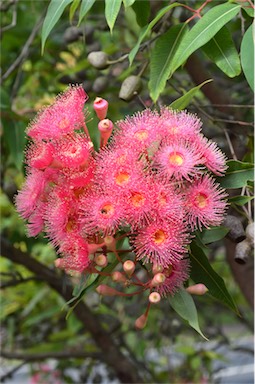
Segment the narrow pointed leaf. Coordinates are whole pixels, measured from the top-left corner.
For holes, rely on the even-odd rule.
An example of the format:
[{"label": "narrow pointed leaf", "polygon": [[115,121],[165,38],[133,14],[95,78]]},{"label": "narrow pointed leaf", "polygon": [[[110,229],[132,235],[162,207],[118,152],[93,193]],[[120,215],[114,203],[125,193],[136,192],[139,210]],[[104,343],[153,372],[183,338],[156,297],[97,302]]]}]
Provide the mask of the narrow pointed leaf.
[{"label": "narrow pointed leaf", "polygon": [[118,15],[121,7],[122,0],[105,0],[105,14],[106,20],[112,34],[112,32],[113,28]]},{"label": "narrow pointed leaf", "polygon": [[228,199],[228,201],[232,204],[239,205],[237,206],[242,206],[246,204],[254,199],[254,196],[235,196]]},{"label": "narrow pointed leaf", "polygon": [[247,30],[244,35],[242,40],[241,47],[240,56],[241,54],[241,63],[244,74],[248,83],[253,91],[254,91],[254,40],[253,31],[254,25],[252,24]]},{"label": "narrow pointed leaf", "polygon": [[129,60],[131,66],[137,53],[142,42],[146,36],[152,29],[159,20],[171,9],[181,4],[178,3],[176,2],[172,4],[161,9],[153,20],[146,26],[145,26],[141,29],[139,37],[137,42],[133,49],[131,51],[129,55]]},{"label": "narrow pointed leaf", "polygon": [[201,239],[204,245],[205,244],[209,244],[222,239],[226,236],[230,229],[222,226],[219,227],[212,227],[208,229],[204,229],[202,233],[201,234]]},{"label": "narrow pointed leaf", "polygon": [[72,22],[74,15],[80,4],[81,0],[73,0],[73,1],[70,7],[69,14],[69,18],[70,22]]},{"label": "narrow pointed leaf", "polygon": [[150,9],[150,4],[149,0],[143,0],[142,2],[140,1],[136,1],[132,7],[136,15],[136,20],[139,26],[142,27],[143,27],[148,24],[148,20],[150,15],[151,7]]},{"label": "narrow pointed leaf", "polygon": [[82,0],[81,6],[80,9],[78,25],[80,25],[81,22],[91,8],[94,4],[96,0]]},{"label": "narrow pointed leaf", "polygon": [[207,44],[203,46],[203,50],[206,54],[226,75],[231,78],[239,75],[241,71],[240,59],[234,43],[232,39],[231,35],[229,31],[226,27],[223,27]]},{"label": "narrow pointed leaf", "polygon": [[150,73],[150,78],[149,85],[150,95],[153,101],[156,102],[159,96],[164,89],[169,75],[169,71],[168,68],[175,53],[182,39],[188,31],[188,28],[186,24],[179,24],[174,26],[157,40],[151,54]]},{"label": "narrow pointed leaf", "polygon": [[136,0],[123,0],[124,6],[126,8],[131,6],[135,1]]},{"label": "narrow pointed leaf", "polygon": [[235,312],[239,315],[239,312],[235,304],[226,287],[223,279],[214,271],[202,249],[193,241],[191,245],[190,259],[192,268],[191,271],[191,279],[196,283],[203,283],[208,289],[208,293],[226,305]]},{"label": "narrow pointed leaf", "polygon": [[245,186],[246,186],[248,181],[253,181],[254,179],[254,164],[252,163],[248,163],[234,160],[230,160],[228,161],[227,162],[228,168],[225,176],[219,179],[218,177],[218,180],[223,188],[233,189],[237,188],[241,188]]},{"label": "narrow pointed leaf", "polygon": [[60,18],[63,13],[65,9],[72,1],[73,0],[51,0],[51,1],[48,7],[46,16],[43,23],[42,30],[42,45],[41,50],[43,54],[44,51],[45,43],[49,35],[53,28]]},{"label": "narrow pointed leaf", "polygon": [[193,88],[182,96],[170,104],[170,107],[173,109],[181,110],[187,107],[191,101],[198,92],[202,86],[212,81],[212,79],[210,79]]},{"label": "narrow pointed leaf", "polygon": [[225,3],[212,8],[200,19],[185,37],[182,41],[175,54],[170,66],[169,76],[171,76],[175,70],[185,62],[189,56],[199,48],[204,45],[215,36],[218,31],[228,22],[234,17],[236,16],[240,9],[240,5],[236,4]]},{"label": "narrow pointed leaf", "polygon": [[208,340],[203,334],[200,328],[198,320],[197,310],[195,304],[191,295],[184,289],[180,289],[179,291],[174,294],[174,296],[168,298],[171,306],[182,318],[188,322],[190,326],[198,332],[201,336],[207,340]]}]

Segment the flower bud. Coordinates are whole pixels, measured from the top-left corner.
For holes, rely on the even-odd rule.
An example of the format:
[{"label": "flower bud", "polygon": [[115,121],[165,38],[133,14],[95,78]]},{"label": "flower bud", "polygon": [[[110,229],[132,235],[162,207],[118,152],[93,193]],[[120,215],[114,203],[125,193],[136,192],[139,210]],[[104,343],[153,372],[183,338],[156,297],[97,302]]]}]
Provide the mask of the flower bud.
[{"label": "flower bud", "polygon": [[122,84],[119,94],[119,98],[125,101],[129,101],[133,99],[136,94],[139,93],[140,90],[142,86],[142,82],[140,77],[138,76],[130,76],[126,78]]},{"label": "flower bud", "polygon": [[142,315],[138,318],[136,319],[135,323],[135,327],[138,329],[142,329],[146,326],[147,322],[148,315],[144,314]]},{"label": "flower bud", "polygon": [[104,284],[99,285],[96,289],[97,293],[103,296],[115,296],[120,294],[120,292]]},{"label": "flower bud", "polygon": [[104,243],[99,244],[93,243],[89,244],[88,245],[88,253],[90,254],[95,253],[98,249],[103,247],[104,245]]},{"label": "flower bud", "polygon": [[108,250],[113,251],[117,250],[116,249],[116,241],[114,237],[112,236],[106,236],[104,239],[105,246],[106,246]]},{"label": "flower bud", "polygon": [[161,272],[163,271],[163,267],[161,265],[157,264],[153,264],[153,266],[152,271],[153,275],[157,275],[156,274]]},{"label": "flower bud", "polygon": [[108,263],[108,261],[106,255],[102,254],[99,254],[101,255],[97,255],[94,259],[94,261],[98,266],[102,267],[106,267]]},{"label": "flower bud", "polygon": [[166,276],[162,273],[156,273],[151,282],[151,286],[157,286],[163,283],[164,283],[164,282],[166,278]]},{"label": "flower bud", "polygon": [[98,118],[101,120],[105,119],[106,115],[107,115],[108,107],[108,103],[105,99],[98,97],[97,97],[94,102],[93,106]]},{"label": "flower bud", "polygon": [[94,51],[90,53],[89,52],[88,59],[89,63],[94,67],[98,69],[106,69],[108,66],[108,56],[105,52],[101,51]]},{"label": "flower bud", "polygon": [[247,262],[251,249],[251,243],[246,239],[236,245],[235,252],[234,260],[239,264],[244,264]]},{"label": "flower bud", "polygon": [[159,303],[161,299],[160,294],[157,292],[153,292],[149,295],[149,299],[150,303],[155,304]]},{"label": "flower bud", "polygon": [[111,276],[113,281],[119,283],[126,283],[127,279],[124,275],[124,274],[118,271],[114,271]]},{"label": "flower bud", "polygon": [[190,286],[187,288],[186,289],[187,292],[194,295],[203,295],[208,291],[207,287],[203,284],[197,284]]},{"label": "flower bud", "polygon": [[105,145],[110,137],[113,129],[113,124],[111,120],[107,119],[104,119],[99,122],[98,127],[99,130],[101,135],[100,146],[101,147]]},{"label": "flower bud", "polygon": [[123,269],[129,278],[130,277],[131,277],[135,269],[135,264],[132,260],[129,260],[125,261],[123,265]]}]

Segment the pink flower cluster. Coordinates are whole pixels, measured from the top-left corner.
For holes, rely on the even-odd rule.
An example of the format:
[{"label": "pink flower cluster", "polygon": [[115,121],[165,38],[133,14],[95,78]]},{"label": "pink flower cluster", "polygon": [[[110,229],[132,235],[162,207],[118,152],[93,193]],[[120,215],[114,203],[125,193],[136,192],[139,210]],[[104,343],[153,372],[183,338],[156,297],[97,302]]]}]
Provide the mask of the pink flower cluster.
[{"label": "pink flower cluster", "polygon": [[[105,100],[97,98],[94,104],[94,108],[100,120],[101,147],[99,153],[95,151],[84,120],[83,106],[88,97],[81,86],[71,87],[50,106],[43,110],[27,129],[27,133],[31,140],[26,153],[27,177],[24,186],[17,196],[16,201],[17,209],[22,217],[28,221],[28,236],[36,236],[39,232],[44,231],[61,256],[55,265],[68,271],[94,272],[98,266],[107,264],[107,256],[109,252],[114,252],[121,265],[125,262],[116,248],[117,240],[128,237],[132,252],[134,266],[138,265],[140,261],[146,265],[150,276],[149,282],[140,282],[140,287],[162,295],[172,293],[182,285],[189,275],[189,265],[187,255],[187,248],[194,230],[221,224],[226,207],[226,194],[214,180],[213,175],[223,175],[226,169],[225,157],[215,143],[205,138],[201,131],[201,122],[197,117],[186,112],[176,112],[166,107],[158,111],[145,110],[118,122],[114,131],[112,121],[106,119],[108,104]],[[107,287],[103,286],[99,293],[107,292]]]}]

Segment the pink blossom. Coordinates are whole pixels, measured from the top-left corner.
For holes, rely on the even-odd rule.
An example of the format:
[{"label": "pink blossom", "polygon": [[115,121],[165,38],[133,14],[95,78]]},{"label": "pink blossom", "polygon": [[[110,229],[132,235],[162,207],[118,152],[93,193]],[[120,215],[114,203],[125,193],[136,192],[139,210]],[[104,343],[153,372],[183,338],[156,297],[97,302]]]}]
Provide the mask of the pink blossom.
[{"label": "pink blossom", "polygon": [[31,167],[39,169],[44,169],[50,165],[53,159],[54,148],[53,147],[51,143],[47,142],[39,141],[35,141],[35,142],[31,144],[27,151],[26,156],[27,164]]},{"label": "pink blossom", "polygon": [[170,263],[171,264],[180,260],[186,252],[186,246],[188,243],[188,235],[184,224],[181,220],[177,221],[162,221],[159,219],[154,221],[146,226],[137,230],[131,241],[138,260],[144,259],[145,262],[156,263],[166,268]]},{"label": "pink blossom", "polygon": [[215,183],[214,180],[207,175],[205,175],[201,178],[196,180],[191,184],[184,191],[185,195],[187,214],[187,220],[190,225],[192,230],[196,229],[198,227],[201,231],[202,225],[206,227],[220,225],[223,220],[227,204],[225,198],[226,200],[227,195],[224,190],[220,188],[219,184]]},{"label": "pink blossom", "polygon": [[202,125],[200,119],[196,116],[185,111],[178,112],[174,111],[166,107],[162,107],[160,113],[160,117],[159,122],[160,130],[162,137],[169,137],[171,136],[173,140],[175,137],[193,139],[201,130]]},{"label": "pink blossom", "polygon": [[221,176],[225,173],[227,168],[226,161],[226,157],[217,146],[217,145],[214,141],[209,140],[203,136],[199,135],[197,138],[197,141],[199,146],[199,150],[201,153],[203,160],[203,164],[211,171],[215,174]]},{"label": "pink blossom", "polygon": [[163,283],[155,287],[155,288],[160,294],[161,295],[166,296],[167,294],[174,295],[174,294],[183,284],[189,277],[190,267],[189,259],[185,258],[176,263],[174,263],[165,268],[162,273],[164,274],[166,278]]},{"label": "pink blossom", "polygon": [[55,139],[67,134],[73,132],[75,128],[79,128],[83,126],[84,120],[83,107],[88,97],[81,85],[73,87],[69,87],[63,94],[58,96],[52,105],[42,110],[31,124],[27,127],[27,134],[34,139]]},{"label": "pink blossom", "polygon": [[63,242],[62,242],[58,252],[64,256],[58,260],[57,266],[68,271],[74,271],[81,272],[88,267],[90,263],[88,247],[88,243],[76,232],[70,232]]}]

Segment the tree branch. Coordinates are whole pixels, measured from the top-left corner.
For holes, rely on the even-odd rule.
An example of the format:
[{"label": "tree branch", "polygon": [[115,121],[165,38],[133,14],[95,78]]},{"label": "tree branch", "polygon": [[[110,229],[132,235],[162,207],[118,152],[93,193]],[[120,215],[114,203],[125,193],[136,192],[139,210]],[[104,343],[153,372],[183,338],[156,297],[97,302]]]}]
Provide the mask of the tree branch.
[{"label": "tree branch", "polygon": [[[98,317],[92,313],[89,307],[83,302],[79,302],[76,306],[73,311],[77,318],[82,322],[93,338],[95,342],[102,352],[102,357],[105,363],[115,371],[116,375],[122,383],[145,383],[140,371],[141,371],[130,358],[124,355],[111,336],[102,326],[98,319]],[[73,298],[73,286],[68,278],[64,286],[62,279],[56,272],[56,271],[47,267],[33,258],[29,254],[21,252],[18,248],[13,247],[6,239],[1,238],[2,249],[1,252],[2,255],[15,263],[23,265],[29,270],[43,280],[63,297],[67,301]]]},{"label": "tree branch", "polygon": [[24,352],[26,351],[20,352],[10,352],[2,350],[0,353],[1,357],[8,359],[22,360],[28,362],[33,362],[52,358],[55,359],[61,359],[84,358],[90,358],[98,360],[102,360],[102,354],[100,353],[94,352],[90,352],[90,353],[79,350],[73,350],[57,352],[50,352],[31,354]]}]

